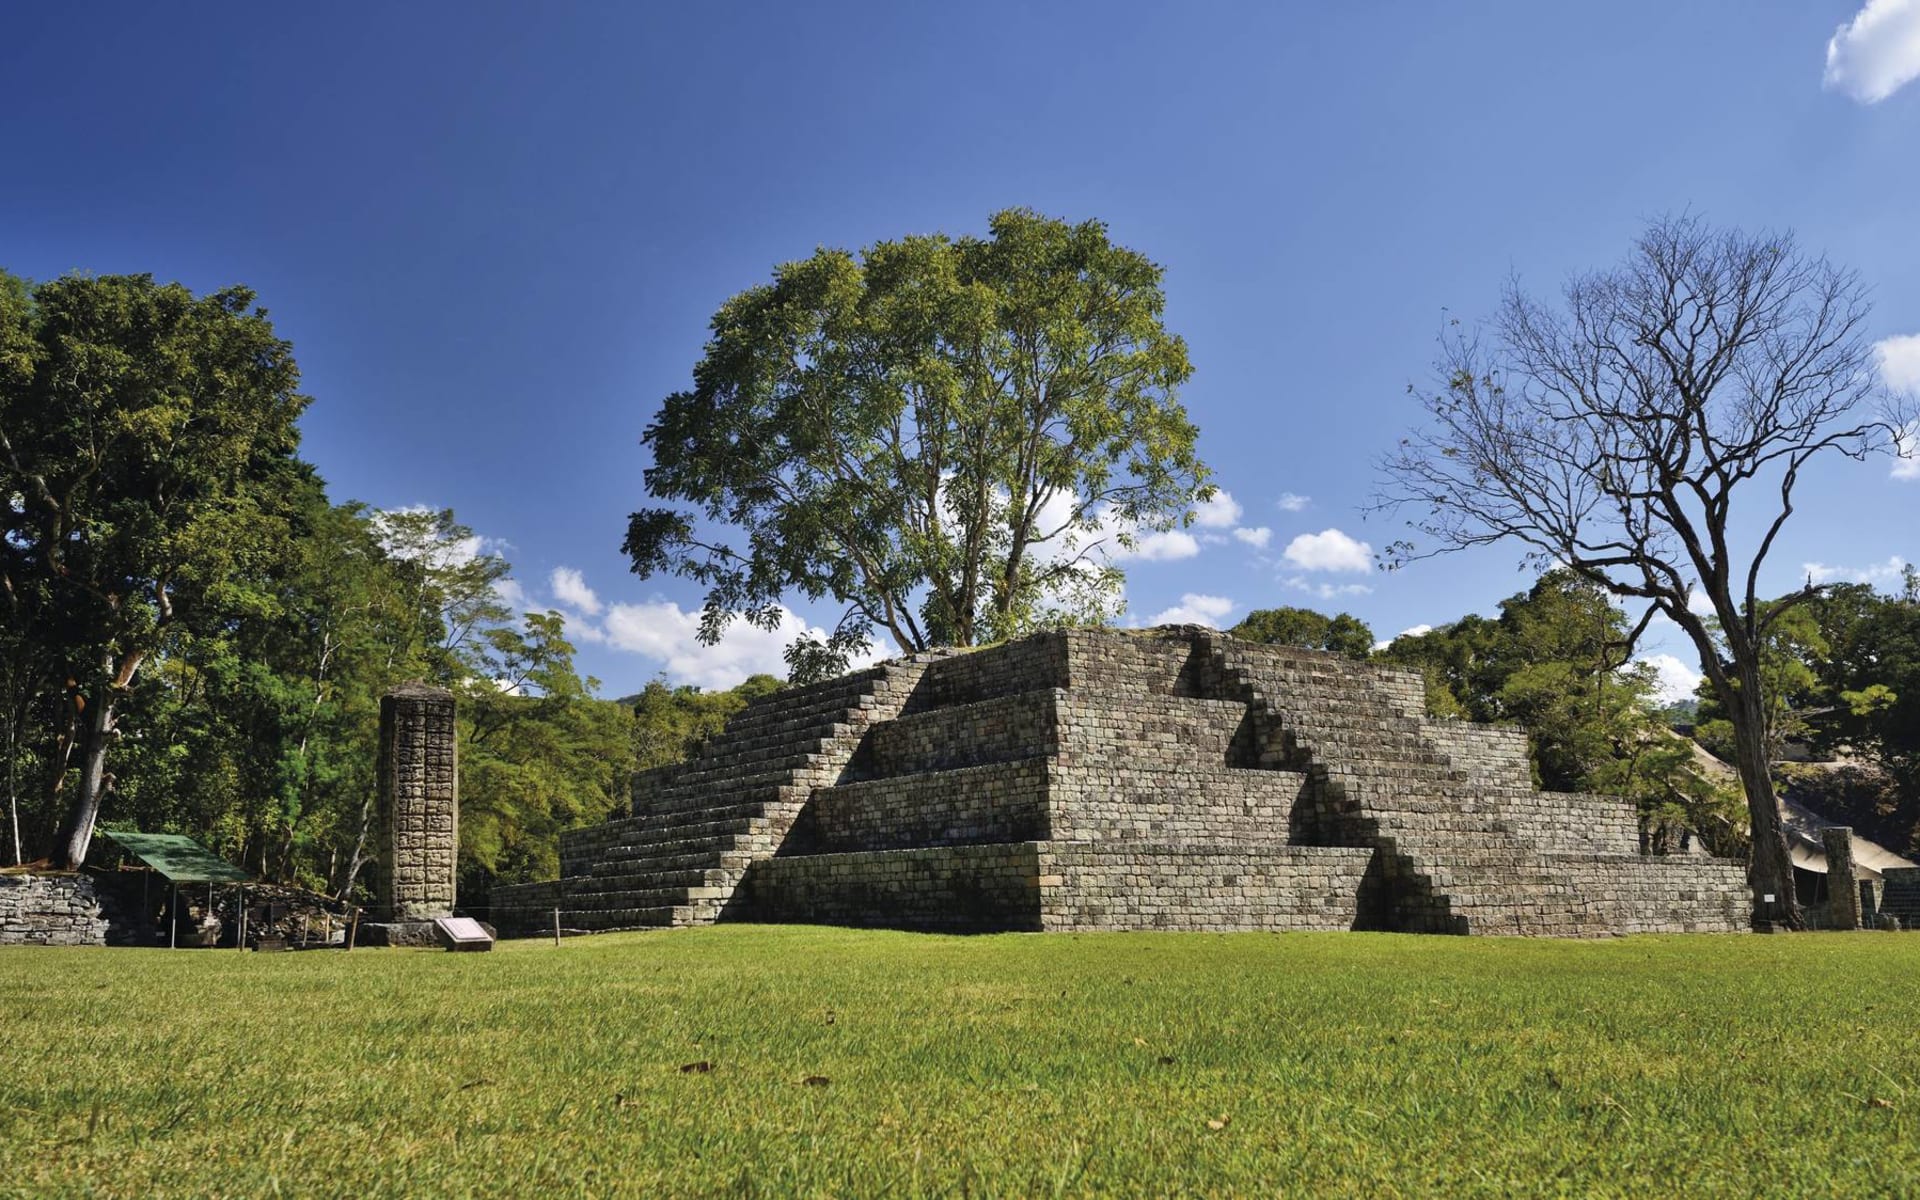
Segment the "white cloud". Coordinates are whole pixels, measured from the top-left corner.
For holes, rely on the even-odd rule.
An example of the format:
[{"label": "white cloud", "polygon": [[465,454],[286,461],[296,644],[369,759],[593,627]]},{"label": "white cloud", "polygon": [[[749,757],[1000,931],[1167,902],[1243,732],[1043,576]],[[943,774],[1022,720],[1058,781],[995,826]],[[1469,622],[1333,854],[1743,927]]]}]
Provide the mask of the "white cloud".
[{"label": "white cloud", "polygon": [[1885,562],[1861,567],[1845,567],[1813,562],[1803,564],[1803,570],[1811,581],[1816,584],[1840,581],[1865,583],[1888,587],[1898,584],[1902,579],[1907,563],[1902,557],[1893,554]]},{"label": "white cloud", "polygon": [[[604,622],[605,640],[614,647],[658,662],[672,682],[693,684],[709,690],[732,687],[754,673],[766,673],[784,677],[787,669],[783,655],[786,646],[804,634],[824,639],[825,631],[807,625],[800,617],[783,607],[777,628],[765,630],[738,620],[730,625],[719,643],[708,647],[698,641],[700,610],[682,610],[671,600],[635,604],[615,604],[607,610]],[[863,666],[886,656],[878,646],[852,665]]]},{"label": "white cloud", "polygon": [[1272,534],[1272,530],[1266,526],[1252,528],[1246,527],[1239,527],[1232,530],[1232,536],[1236,539],[1251,546],[1264,549],[1269,544]]},{"label": "white cloud", "polygon": [[1309,496],[1286,492],[1276,501],[1276,506],[1285,512],[1299,512],[1308,508],[1312,500]]},{"label": "white cloud", "polygon": [[1421,623],[1403,630],[1392,639],[1376,641],[1372,647],[1375,652],[1387,650],[1396,639],[1403,637],[1417,637],[1432,631],[1434,627],[1429,624]]},{"label": "white cloud", "polygon": [[1285,587],[1314,595],[1323,600],[1334,600],[1347,597],[1371,594],[1373,590],[1371,586],[1363,584],[1347,584],[1315,583],[1300,575],[1284,580]]},{"label": "white cloud", "polygon": [[532,598],[517,580],[510,578],[503,578],[494,583],[493,590],[498,600],[513,610],[523,612],[531,610],[534,606]]},{"label": "white cloud", "polygon": [[1666,703],[1692,698],[1703,677],[1700,672],[1673,655],[1663,653],[1645,656],[1637,661],[1652,665],[1655,673],[1655,691],[1657,698]]},{"label": "white cloud", "polygon": [[1109,557],[1117,563],[1132,560],[1149,561],[1174,561],[1193,557],[1199,553],[1199,544],[1194,536],[1182,530],[1134,532],[1134,545],[1130,548],[1120,545],[1116,540],[1107,548]]},{"label": "white cloud", "polygon": [[1868,0],[1852,20],[1837,28],[1828,45],[1823,86],[1842,91],[1861,104],[1874,104],[1886,98],[1920,75],[1920,0]]},{"label": "white cloud", "polygon": [[1195,523],[1204,528],[1226,528],[1236,525],[1243,514],[1242,506],[1224,489],[1217,488],[1211,500],[1197,503],[1195,507]]},{"label": "white cloud", "polygon": [[1202,625],[1214,628],[1222,628],[1235,606],[1230,598],[1203,594],[1187,593],[1182,595],[1180,603],[1157,614],[1146,621],[1149,626],[1180,624]]},{"label": "white cloud", "polygon": [[587,585],[581,571],[575,568],[560,566],[552,571],[550,579],[551,590],[558,601],[565,606],[587,616],[597,616],[602,610],[602,604],[593,589]]},{"label": "white cloud", "polygon": [[1888,337],[1875,343],[1874,350],[1881,374],[1887,385],[1896,390],[1920,390],[1920,334]]},{"label": "white cloud", "polygon": [[[1142,530],[1135,524],[1115,515],[1110,508],[1101,512],[1094,530],[1079,535],[1075,540],[1078,545],[1101,543],[1096,553],[1115,563],[1130,561],[1174,561],[1193,557],[1201,551],[1199,541],[1191,534],[1182,529]],[[1123,535],[1130,535],[1134,544],[1130,547],[1123,545],[1120,540]]]},{"label": "white cloud", "polygon": [[1366,572],[1372,569],[1372,551],[1369,544],[1357,540],[1336,529],[1330,528],[1317,534],[1305,534],[1295,537],[1283,553],[1288,561],[1305,570],[1337,572]]},{"label": "white cloud", "polygon": [[1710,617],[1716,615],[1712,602],[1698,586],[1693,586],[1688,589],[1687,608],[1689,612],[1702,617]]}]

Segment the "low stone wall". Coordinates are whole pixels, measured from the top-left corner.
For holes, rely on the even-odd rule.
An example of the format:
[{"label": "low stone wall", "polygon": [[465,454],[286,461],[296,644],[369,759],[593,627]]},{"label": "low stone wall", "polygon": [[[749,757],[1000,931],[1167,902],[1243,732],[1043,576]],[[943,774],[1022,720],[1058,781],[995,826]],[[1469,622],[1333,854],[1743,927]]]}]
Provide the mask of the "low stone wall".
[{"label": "low stone wall", "polygon": [[[1742,932],[1750,928],[1751,897],[1743,865],[1732,860],[1654,857],[1633,854],[1551,855],[1549,862],[1571,888],[1615,934],[1644,933]],[[1524,933],[1560,932],[1552,928],[1541,928],[1536,920],[1527,922]]]},{"label": "low stone wall", "polygon": [[1002,845],[948,846],[888,851],[773,858],[755,862],[746,873],[729,914],[746,920],[966,932],[1040,929],[1039,844],[1028,842]]},{"label": "low stone wall", "polygon": [[[555,908],[566,909],[565,887],[559,880],[539,883],[494,886],[489,895],[488,921],[504,936],[521,936],[550,933],[553,925],[552,914]],[[562,924],[566,922],[567,914],[562,912]]]},{"label": "low stone wall", "polygon": [[92,880],[82,875],[0,874],[0,945],[46,945],[61,946],[106,945],[109,924]]},{"label": "low stone wall", "polygon": [[1359,894],[1373,851],[1365,848],[1286,846],[1252,848],[1173,846],[1116,847],[1109,845],[1055,842],[1043,847],[1040,857],[1043,927],[1049,930],[1149,929],[1158,928],[1224,931],[1336,931],[1352,929],[1356,923]]}]

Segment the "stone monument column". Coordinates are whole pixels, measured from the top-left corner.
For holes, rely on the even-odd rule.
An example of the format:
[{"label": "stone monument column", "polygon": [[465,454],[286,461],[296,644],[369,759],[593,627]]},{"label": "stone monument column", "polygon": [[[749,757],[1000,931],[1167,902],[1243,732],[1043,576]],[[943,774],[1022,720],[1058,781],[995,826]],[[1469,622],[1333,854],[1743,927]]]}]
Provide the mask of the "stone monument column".
[{"label": "stone monument column", "polygon": [[1836,827],[1823,830],[1822,834],[1828,869],[1829,918],[1833,929],[1856,930],[1861,927],[1861,903],[1853,859],[1851,827]]},{"label": "stone monument column", "polygon": [[423,922],[451,914],[454,905],[458,830],[455,701],[451,692],[413,681],[389,691],[381,700],[378,765],[380,828],[376,899],[380,918],[393,923]]}]

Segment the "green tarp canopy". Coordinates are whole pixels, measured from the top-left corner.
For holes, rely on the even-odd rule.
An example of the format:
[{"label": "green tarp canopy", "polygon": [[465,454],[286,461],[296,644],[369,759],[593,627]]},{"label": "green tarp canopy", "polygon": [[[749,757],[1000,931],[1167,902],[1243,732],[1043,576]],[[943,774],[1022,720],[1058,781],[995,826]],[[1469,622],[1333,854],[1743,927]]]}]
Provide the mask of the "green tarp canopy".
[{"label": "green tarp canopy", "polygon": [[226,862],[190,838],[181,835],[137,833],[101,830],[101,834],[117,843],[147,866],[174,883],[241,883],[251,881],[251,876],[240,868]]}]

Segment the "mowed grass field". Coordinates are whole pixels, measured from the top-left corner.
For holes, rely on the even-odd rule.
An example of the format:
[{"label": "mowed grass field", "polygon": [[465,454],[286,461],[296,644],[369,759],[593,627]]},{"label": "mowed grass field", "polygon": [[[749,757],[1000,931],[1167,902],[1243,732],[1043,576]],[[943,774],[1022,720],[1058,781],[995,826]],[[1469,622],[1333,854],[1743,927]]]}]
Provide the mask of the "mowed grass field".
[{"label": "mowed grass field", "polygon": [[1920,934],[1657,937],[1578,942],[1331,935],[1138,934],[944,937],[792,927],[728,927],[505,945],[488,956],[389,950],[299,954],[21,949],[0,951],[0,1190],[34,1195],[1021,1196],[1046,1195],[1920,1195]]}]

